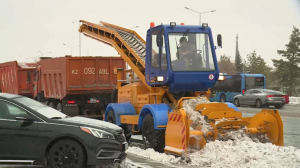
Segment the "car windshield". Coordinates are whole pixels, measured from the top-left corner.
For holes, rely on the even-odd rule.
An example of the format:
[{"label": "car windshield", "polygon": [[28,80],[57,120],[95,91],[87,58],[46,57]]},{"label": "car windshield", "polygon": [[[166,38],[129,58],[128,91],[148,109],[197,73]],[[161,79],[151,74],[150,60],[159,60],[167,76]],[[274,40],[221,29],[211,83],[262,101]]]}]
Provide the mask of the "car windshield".
[{"label": "car windshield", "polygon": [[52,118],[65,118],[68,116],[52,108],[34,100],[26,97],[17,97],[12,99],[16,101],[19,103],[23,104],[23,105],[28,107],[36,111],[42,115],[46,117],[51,119]]},{"label": "car windshield", "polygon": [[169,46],[170,52],[171,66],[173,71],[215,71],[214,58],[213,60],[212,49],[210,43],[209,37],[207,34],[199,33],[184,33],[169,33]]}]

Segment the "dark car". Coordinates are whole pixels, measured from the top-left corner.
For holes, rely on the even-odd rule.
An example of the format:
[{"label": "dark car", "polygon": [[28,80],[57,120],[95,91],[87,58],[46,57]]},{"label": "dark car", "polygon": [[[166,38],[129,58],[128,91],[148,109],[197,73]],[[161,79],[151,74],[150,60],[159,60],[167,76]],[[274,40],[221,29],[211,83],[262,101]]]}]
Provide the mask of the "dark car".
[{"label": "dark car", "polygon": [[109,164],[123,161],[126,157],[125,151],[128,147],[122,128],[113,124],[104,121],[80,117],[70,117],[54,109],[29,98],[12,94],[0,93],[0,163],[16,163],[40,165],[48,165],[54,168],[66,167],[71,168],[93,167],[95,165]]},{"label": "dark car", "polygon": [[286,101],[285,96],[284,94],[278,91],[271,90],[267,89],[248,89],[244,94],[236,95],[234,98],[234,103],[236,106],[243,105],[251,105],[255,106],[259,108],[265,106],[267,107],[271,105],[276,107],[277,108],[281,108],[285,105]]}]

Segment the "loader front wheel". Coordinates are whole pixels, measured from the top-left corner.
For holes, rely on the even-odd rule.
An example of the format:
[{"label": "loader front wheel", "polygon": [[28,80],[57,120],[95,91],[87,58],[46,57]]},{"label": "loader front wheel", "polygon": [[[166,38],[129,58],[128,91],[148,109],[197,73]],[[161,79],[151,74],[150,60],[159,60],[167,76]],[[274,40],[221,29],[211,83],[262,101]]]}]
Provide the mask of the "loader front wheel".
[{"label": "loader front wheel", "polygon": [[149,148],[153,148],[155,151],[163,153],[164,152],[165,142],[165,130],[155,130],[154,127],[154,122],[153,118],[151,114],[147,114],[144,118],[143,122],[142,131],[142,136],[144,145],[146,149]]},{"label": "loader front wheel", "polygon": [[109,111],[107,115],[107,122],[114,123],[112,124],[116,124],[116,122],[115,115],[113,111]]}]

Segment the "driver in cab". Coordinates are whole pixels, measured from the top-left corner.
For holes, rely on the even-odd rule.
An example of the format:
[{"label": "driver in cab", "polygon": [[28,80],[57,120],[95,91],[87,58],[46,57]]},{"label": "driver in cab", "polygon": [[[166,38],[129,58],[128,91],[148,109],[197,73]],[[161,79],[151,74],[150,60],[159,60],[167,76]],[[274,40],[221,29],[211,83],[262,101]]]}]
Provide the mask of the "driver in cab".
[{"label": "driver in cab", "polygon": [[181,37],[180,40],[180,46],[178,50],[179,54],[179,59],[185,58],[185,56],[193,54],[191,55],[193,55],[196,49],[195,46],[187,41],[186,37]]}]

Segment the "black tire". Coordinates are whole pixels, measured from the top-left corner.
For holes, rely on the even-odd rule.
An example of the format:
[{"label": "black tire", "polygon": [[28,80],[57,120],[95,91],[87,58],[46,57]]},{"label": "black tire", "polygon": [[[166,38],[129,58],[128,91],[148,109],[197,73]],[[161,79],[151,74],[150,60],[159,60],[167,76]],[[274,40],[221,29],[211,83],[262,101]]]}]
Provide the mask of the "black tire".
[{"label": "black tire", "polygon": [[274,105],[276,109],[277,108],[279,109],[283,107],[282,105],[281,105]]},{"label": "black tire", "polygon": [[114,111],[110,110],[107,115],[107,122],[114,123],[112,124],[116,124],[116,121]]},{"label": "black tire", "polygon": [[255,103],[255,105],[257,108],[261,108],[262,106],[262,101],[259,99],[257,99]]},{"label": "black tire", "polygon": [[226,96],[223,94],[221,94],[220,98],[220,102],[225,102],[226,100]]},{"label": "black tire", "polygon": [[61,102],[59,102],[58,104],[57,102],[56,110],[61,111],[59,112],[63,112],[63,107]]},{"label": "black tire", "polygon": [[48,105],[50,107],[54,109],[56,109],[56,106],[54,102],[52,101],[50,101]]},{"label": "black tire", "polygon": [[236,98],[234,100],[234,105],[237,107],[241,106],[240,105],[239,100],[240,99]]},{"label": "black tire", "polygon": [[48,161],[51,168],[81,168],[85,166],[85,160],[86,156],[85,155],[82,147],[76,142],[72,140],[66,139],[68,140],[62,140],[57,142],[53,145],[49,151],[48,157]]},{"label": "black tire", "polygon": [[[132,134],[132,130],[129,129],[133,127],[130,127],[126,125],[127,126],[122,126],[122,128],[123,128],[126,139],[126,140],[128,143],[130,139]],[[116,124],[116,121],[114,111],[110,110],[107,115],[107,122],[109,122],[115,124]]]},{"label": "black tire", "polygon": [[164,152],[165,142],[165,130],[154,130],[154,122],[153,118],[151,114],[147,114],[144,118],[142,128],[142,132],[143,142],[146,149],[149,148],[153,148],[155,151],[163,153]]}]

